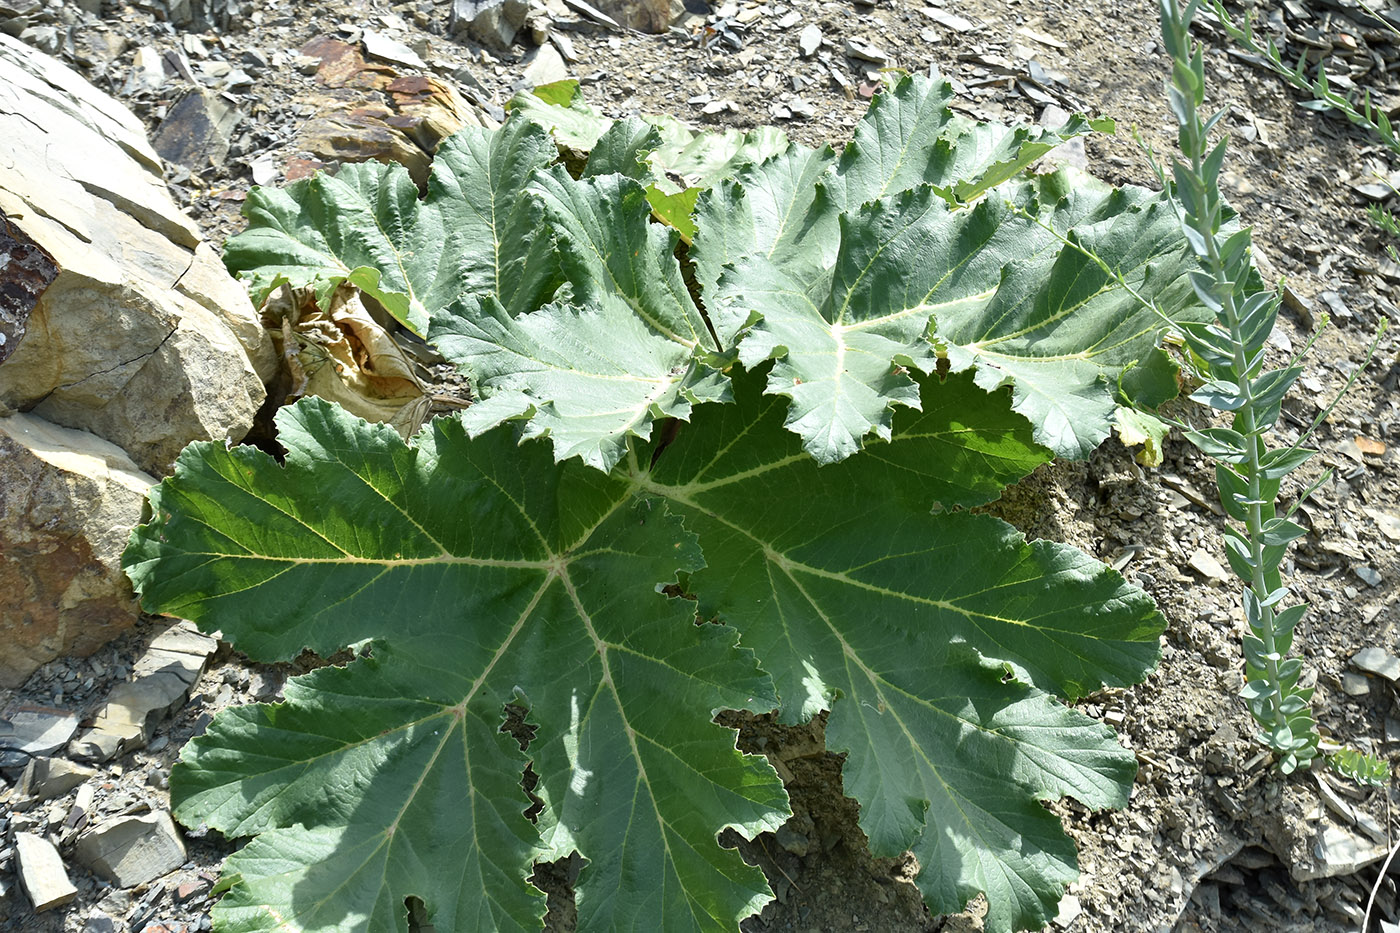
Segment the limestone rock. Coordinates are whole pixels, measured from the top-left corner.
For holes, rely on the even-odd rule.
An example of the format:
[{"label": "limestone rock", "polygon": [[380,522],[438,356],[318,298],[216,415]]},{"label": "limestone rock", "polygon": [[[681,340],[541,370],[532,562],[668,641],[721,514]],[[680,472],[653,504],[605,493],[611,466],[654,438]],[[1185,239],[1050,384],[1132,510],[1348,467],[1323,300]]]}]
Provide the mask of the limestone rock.
[{"label": "limestone rock", "polygon": [[120,569],[120,556],[131,528],[139,522],[146,492],[156,480],[139,469],[121,449],[87,432],[59,427],[32,415],[17,414],[0,420],[0,686],[16,686],[43,662],[70,652],[86,656],[135,622],[137,609],[131,587]]},{"label": "limestone rock", "polygon": [[1379,675],[1393,682],[1400,681],[1400,659],[1377,647],[1370,647],[1357,652],[1352,659],[1352,665],[1361,670]]},{"label": "limestone rock", "polygon": [[567,65],[558,50],[553,45],[545,44],[526,57],[527,61],[524,71],[524,77],[532,86],[536,87],[567,79],[569,75]]},{"label": "limestone rock", "polygon": [[152,144],[162,158],[196,171],[223,164],[228,154],[232,133],[242,118],[241,110],[227,96],[201,88],[190,88],[177,99],[155,133]]},{"label": "limestone rock", "polygon": [[76,897],[78,891],[69,880],[57,849],[41,836],[22,832],[16,834],[15,840],[19,878],[36,912],[42,911],[68,903]]},{"label": "limestone rock", "polygon": [[250,302],[169,195],[142,125],[129,111],[63,65],[0,34],[0,138],[7,140],[7,158],[0,160],[0,211],[61,270],[34,305],[25,334],[0,368],[0,406],[27,411],[66,426],[90,431],[122,447],[143,470],[164,475],[185,443],[195,439],[242,439],[264,397],[263,380],[274,375],[277,362]]},{"label": "limestone rock", "polygon": [[184,702],[188,695],[188,687],[172,674],[163,673],[132,682],[119,684],[114,688],[93,729],[72,744],[70,751],[75,757],[98,762],[106,761],[122,753],[143,747],[149,742],[152,727],[169,711]]},{"label": "limestone rock", "polygon": [[64,709],[23,706],[0,718],[0,768],[26,767],[35,757],[48,755],[62,747],[76,731],[78,720],[76,715]]},{"label": "limestone rock", "polygon": [[176,831],[169,813],[164,810],[147,814],[118,818],[105,823],[79,837],[75,851],[79,862],[122,887],[131,887],[149,882],[179,868],[186,860],[185,848]]}]

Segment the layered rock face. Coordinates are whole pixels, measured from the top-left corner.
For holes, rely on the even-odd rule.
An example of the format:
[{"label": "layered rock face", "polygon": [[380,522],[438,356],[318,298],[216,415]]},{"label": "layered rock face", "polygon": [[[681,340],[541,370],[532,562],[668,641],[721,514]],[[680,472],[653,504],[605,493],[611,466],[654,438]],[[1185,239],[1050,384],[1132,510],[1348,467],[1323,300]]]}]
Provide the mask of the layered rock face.
[{"label": "layered rock face", "polygon": [[0,416],[0,465],[0,686],[17,684],[41,662],[66,653],[91,651],[136,618],[136,606],[117,562],[128,530],[139,521],[146,486],[171,471],[177,453],[192,439],[239,440],[247,433],[278,361],[246,294],[169,195],[143,127],[124,107],[60,63],[0,33],[0,133],[7,155],[0,162]]}]

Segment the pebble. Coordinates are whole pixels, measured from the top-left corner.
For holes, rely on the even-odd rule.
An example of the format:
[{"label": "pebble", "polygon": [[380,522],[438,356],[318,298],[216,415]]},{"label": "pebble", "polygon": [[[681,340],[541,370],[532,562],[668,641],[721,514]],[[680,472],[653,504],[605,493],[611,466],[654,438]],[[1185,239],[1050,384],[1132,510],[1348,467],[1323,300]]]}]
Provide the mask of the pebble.
[{"label": "pebble", "polygon": [[1370,690],[1370,684],[1369,679],[1362,675],[1351,672],[1342,672],[1342,685],[1344,692],[1351,696],[1366,696]]},{"label": "pebble", "polygon": [[1400,516],[1393,513],[1371,508],[1366,508],[1365,512],[1375,523],[1378,530],[1387,538],[1392,541],[1400,541]]},{"label": "pebble", "polygon": [[559,81],[566,80],[569,76],[568,68],[561,53],[551,44],[541,46],[535,50],[524,70],[524,77],[533,86],[537,87]]},{"label": "pebble", "polygon": [[1306,865],[1292,866],[1294,876],[1303,880],[1351,875],[1385,857],[1389,851],[1386,845],[1371,842],[1336,825],[1328,825],[1313,849],[1315,864],[1311,866]]},{"label": "pebble", "polygon": [[853,37],[846,40],[844,44],[844,51],[848,57],[881,65],[890,61],[890,56],[884,51],[865,40]]},{"label": "pebble", "polygon": [[1354,574],[1369,586],[1374,587],[1379,586],[1383,579],[1381,574],[1371,567],[1364,565],[1359,565],[1352,568]]},{"label": "pebble", "polygon": [[1214,556],[1199,548],[1189,558],[1188,565],[1207,579],[1215,583],[1223,583],[1232,579],[1229,573]]},{"label": "pebble", "polygon": [[976,28],[974,24],[966,19],[938,8],[929,6],[922,9],[923,14],[940,25],[961,33],[970,32]]},{"label": "pebble", "polygon": [[789,852],[799,857],[805,856],[808,852],[810,847],[810,840],[807,836],[790,828],[785,824],[776,831],[775,838],[779,845]]},{"label": "pebble", "polygon": [[371,57],[416,70],[421,71],[428,71],[428,66],[418,54],[408,46],[380,32],[366,30],[362,38],[366,54]]},{"label": "pebble", "polygon": [[1400,659],[1395,656],[1375,647],[1370,647],[1357,652],[1351,659],[1352,665],[1360,670],[1376,674],[1393,682],[1400,680]]},{"label": "pebble", "polygon": [[69,752],[74,758],[100,762],[109,760],[120,753],[145,746],[155,723],[183,703],[217,645],[217,641],[199,632],[189,622],[178,622],[154,639],[133,667],[134,681],[116,685],[90,730],[70,745]]},{"label": "pebble", "polygon": [[[223,95],[195,86],[179,97],[152,138],[152,145],[162,158],[196,172],[221,163],[228,155],[232,132],[243,117],[241,110]],[[217,77],[218,63],[201,63],[210,66],[211,80]]]}]

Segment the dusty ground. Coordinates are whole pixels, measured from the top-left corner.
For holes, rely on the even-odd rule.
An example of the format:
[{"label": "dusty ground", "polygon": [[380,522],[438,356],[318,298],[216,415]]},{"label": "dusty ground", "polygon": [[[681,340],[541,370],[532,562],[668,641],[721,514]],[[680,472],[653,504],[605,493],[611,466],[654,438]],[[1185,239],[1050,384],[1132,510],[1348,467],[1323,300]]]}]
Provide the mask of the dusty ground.
[{"label": "dusty ground", "polygon": [[[992,508],[1033,536],[1071,542],[1115,565],[1156,597],[1168,621],[1162,665],[1143,686],[1089,697],[1082,708],[1114,725],[1142,766],[1130,807],[1093,815],[1070,803],[1055,807],[1080,845],[1082,874],[1053,929],[1080,931],[1355,931],[1378,876],[1377,856],[1397,838],[1397,787],[1362,791],[1323,771],[1284,778],[1269,770],[1241,701],[1240,621],[1231,592],[1198,555],[1223,554],[1212,470],[1192,448],[1175,438],[1160,469],[1144,471],[1113,441],[1086,463],[1049,465]],[[859,5],[850,0],[746,2],[684,16],[667,36],[617,32],[573,15],[555,25],[577,54],[569,69],[605,113],[665,112],[705,125],[753,126],[776,121],[803,142],[842,141],[864,108],[878,65],[846,56],[846,39],[864,40],[888,54],[888,65],[921,70],[935,65],[956,81],[971,115],[1002,120],[1035,119],[1047,103],[1117,119],[1120,133],[1088,141],[1088,168],[1114,183],[1153,184],[1153,176],[1128,131],[1134,124],[1158,150],[1172,146],[1173,127],[1161,90],[1166,71],[1157,41],[1156,4],[967,1],[940,6],[905,0]],[[1309,339],[1323,312],[1333,317],[1286,412],[1284,439],[1296,436],[1357,368],[1381,319],[1397,320],[1400,272],[1385,256],[1354,185],[1394,163],[1364,132],[1304,108],[1276,78],[1231,55],[1219,32],[1206,32],[1211,104],[1230,107],[1227,193],[1255,232],[1266,279],[1286,276],[1297,297],[1275,341],[1281,355]],[[1348,662],[1359,649],[1374,645],[1396,654],[1400,612],[1400,369],[1394,330],[1315,439],[1335,477],[1302,506],[1310,533],[1293,552],[1290,584],[1313,604],[1297,642],[1317,680],[1316,710],[1326,736],[1398,759],[1400,724],[1396,685],[1359,674]],[[290,56],[315,34],[382,29],[419,48],[444,77],[466,66],[486,102],[502,105],[518,84],[525,63],[443,38],[449,3],[297,3],[257,0],[242,18],[203,37],[210,58],[237,63],[252,48],[271,63],[234,95],[248,114],[227,162],[176,183],[215,240],[237,229],[237,200],[250,184],[250,163],[270,158],[278,169],[297,153],[290,140],[317,91]],[[744,928],[751,931],[909,931],[978,929],[975,910],[949,919],[928,916],[911,884],[908,860],[872,861],[855,824],[856,805],[840,795],[839,759],[821,751],[819,726],[793,731],[751,720],[741,727],[745,748],[773,751],[790,770],[795,818],[784,831],[743,847],[767,871],[779,898]],[[113,786],[156,797],[181,744],[215,708],[274,695],[281,672],[254,670],[225,652],[204,678],[189,708],[173,720],[160,748],[127,755],[104,773]],[[108,915],[138,931],[150,919],[201,925],[208,899],[175,904],[169,879],[123,901],[77,870],[82,895],[69,910],[34,917],[20,899],[0,930],[82,930],[90,914]],[[1289,3],[1286,22],[1309,42],[1347,57],[1343,64],[1380,63],[1355,80],[1392,99],[1392,36],[1333,16],[1337,3]],[[89,715],[142,642],[139,631],[91,661],[77,659],[51,664],[11,699],[66,705]],[[130,42],[108,65],[89,71],[100,86],[122,93],[137,46],[176,49],[181,39],[149,12],[107,3],[104,27]],[[569,929],[568,865],[541,871],[556,893],[551,929]],[[154,128],[180,84],[126,95]],[[1369,932],[1399,920],[1394,875],[1382,883]],[[212,869],[230,845],[210,838],[192,845],[189,873]],[[799,35],[815,23],[825,42],[813,57],[799,55]],[[1350,840],[1362,853],[1349,867],[1338,840]]]}]

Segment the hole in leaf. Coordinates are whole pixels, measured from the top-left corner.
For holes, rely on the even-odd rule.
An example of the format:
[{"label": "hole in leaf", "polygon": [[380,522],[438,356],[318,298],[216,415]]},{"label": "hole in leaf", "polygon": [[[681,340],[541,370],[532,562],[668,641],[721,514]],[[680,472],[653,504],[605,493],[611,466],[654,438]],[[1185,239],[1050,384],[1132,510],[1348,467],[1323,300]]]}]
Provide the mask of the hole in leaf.
[{"label": "hole in leaf", "polygon": [[[538,727],[527,720],[528,710],[518,704],[508,703],[503,706],[504,720],[499,730],[509,735],[516,740],[521,751],[526,751],[537,732]],[[532,822],[536,822],[544,806],[543,801],[533,793],[539,779],[531,764],[528,763],[522,773],[521,786],[530,802],[528,807],[523,811],[524,816]]]},{"label": "hole in leaf", "polygon": [[436,933],[436,927],[429,920],[425,904],[419,897],[409,895],[404,901],[410,933]]},{"label": "hole in leaf", "polygon": [[513,703],[508,703],[503,706],[504,720],[499,730],[511,736],[518,742],[520,750],[526,751],[537,732],[537,726],[527,720],[528,710],[523,706]]},{"label": "hole in leaf", "polygon": [[584,863],[580,855],[576,851],[568,856],[551,862],[537,863],[529,881],[546,894],[547,912],[546,928],[552,930],[573,930],[577,923],[577,910],[573,886],[578,879]]}]

